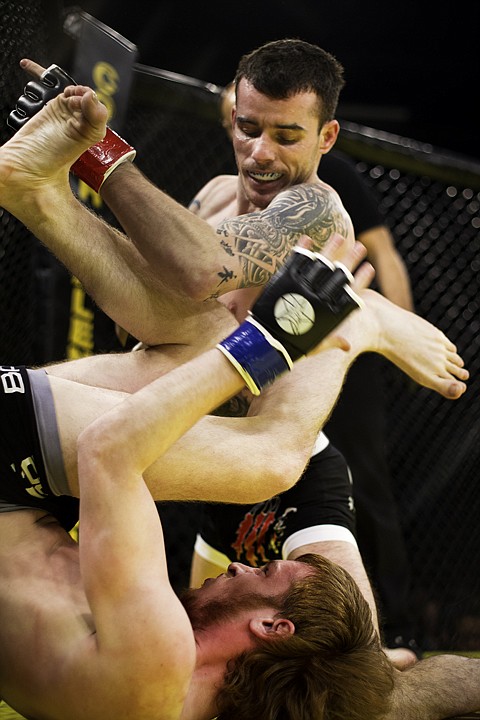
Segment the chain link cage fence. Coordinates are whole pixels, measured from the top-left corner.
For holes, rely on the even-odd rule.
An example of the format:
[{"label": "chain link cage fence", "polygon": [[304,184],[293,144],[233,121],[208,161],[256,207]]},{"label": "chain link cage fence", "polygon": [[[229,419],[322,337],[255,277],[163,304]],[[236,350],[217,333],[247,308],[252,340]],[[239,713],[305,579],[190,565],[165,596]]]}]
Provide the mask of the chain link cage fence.
[{"label": "chain link cage fence", "polygon": [[[0,208],[0,304],[1,312],[0,343],[2,362],[32,364],[36,358],[36,343],[39,324],[46,320],[39,314],[38,294],[45,292],[53,299],[53,288],[41,282],[48,256],[26,229],[14,218]],[[0,74],[0,140],[2,144],[12,136],[6,124],[6,118],[15,105],[19,92],[25,84],[25,75],[18,65],[21,57],[30,57],[48,66],[57,39],[62,35],[61,15],[56,2],[0,0],[0,58],[2,70]]]},{"label": "chain link cage fence", "polygon": [[[425,650],[480,650],[480,578],[479,477],[480,307],[478,275],[480,270],[480,167],[457,155],[404,138],[344,122],[337,147],[351,157],[376,195],[410,273],[417,312],[443,330],[459,349],[471,374],[468,391],[459,402],[452,402],[416,385],[389,363],[379,381],[384,384],[388,402],[388,456],[413,572],[413,597],[418,618],[417,639]],[[215,174],[235,172],[231,147],[219,120],[219,88],[137,64],[123,135],[137,148],[137,165],[150,179],[182,204],[188,203],[198,189]],[[68,329],[69,278],[22,225],[0,208],[0,354],[2,362],[34,364],[65,358]],[[27,55],[46,65],[58,60],[52,49],[53,28],[60,33],[58,7],[35,0],[25,3],[0,1],[2,38],[1,114],[0,135],[2,143],[10,136],[4,122],[25,82],[17,61]],[[199,510],[196,504],[160,505],[165,531],[171,578],[176,590],[186,585]],[[108,342],[95,340],[91,351],[104,350]],[[104,327],[106,322],[97,311],[96,325]]]}]

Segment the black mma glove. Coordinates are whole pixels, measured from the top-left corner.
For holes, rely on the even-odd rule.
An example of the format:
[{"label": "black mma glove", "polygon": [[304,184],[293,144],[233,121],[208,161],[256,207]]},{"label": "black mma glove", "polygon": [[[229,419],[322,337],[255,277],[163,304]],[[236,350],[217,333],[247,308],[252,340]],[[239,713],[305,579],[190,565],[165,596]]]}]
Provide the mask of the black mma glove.
[{"label": "black mma glove", "polygon": [[58,95],[62,93],[67,86],[76,84],[74,80],[63,70],[56,65],[52,65],[44,71],[44,72],[38,80],[33,80],[28,82],[24,89],[24,93],[19,97],[15,108],[9,115],[7,119],[7,123],[14,131],[18,131],[27,121],[41,110],[47,103]]},{"label": "black mma glove", "polygon": [[[70,170],[90,187],[98,193],[104,181],[113,170],[121,163],[127,160],[133,161],[136,151],[116,133],[107,127],[107,131],[103,140],[93,145],[79,157]],[[37,113],[51,100],[61,93],[68,86],[77,84],[66,72],[56,65],[51,65],[41,76],[38,80],[34,80],[27,83],[23,94],[18,100],[15,108],[7,118],[7,123],[13,130],[17,131],[32,117]]]},{"label": "black mma glove", "polygon": [[332,263],[323,256],[296,246],[283,266],[270,280],[244,322],[228,337],[217,345],[239,372],[253,394],[257,395],[279,375],[292,367],[294,361],[305,355],[322,341],[353,310],[362,306],[362,301],[350,287],[354,276],[340,263]]}]

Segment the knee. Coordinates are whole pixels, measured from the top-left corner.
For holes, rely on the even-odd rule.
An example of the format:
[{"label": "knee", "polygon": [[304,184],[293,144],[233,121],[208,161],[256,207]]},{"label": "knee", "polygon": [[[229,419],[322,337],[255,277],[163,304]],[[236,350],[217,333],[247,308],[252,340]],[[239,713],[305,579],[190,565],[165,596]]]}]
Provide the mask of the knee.
[{"label": "knee", "polygon": [[270,457],[262,457],[262,466],[258,468],[252,485],[255,489],[256,498],[251,502],[259,502],[283,493],[292,488],[298,481],[303,473],[308,459],[301,453],[286,451]]}]

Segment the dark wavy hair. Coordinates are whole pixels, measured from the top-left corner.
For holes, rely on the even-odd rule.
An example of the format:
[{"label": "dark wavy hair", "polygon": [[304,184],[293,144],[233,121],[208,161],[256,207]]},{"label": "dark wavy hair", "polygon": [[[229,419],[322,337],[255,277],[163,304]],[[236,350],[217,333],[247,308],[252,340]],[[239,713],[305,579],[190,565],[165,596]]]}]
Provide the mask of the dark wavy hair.
[{"label": "dark wavy hair", "polygon": [[340,92],[345,83],[343,66],[334,56],[317,46],[298,39],[283,39],[266,43],[240,59],[235,78],[235,88],[243,77],[252,84],[258,92],[274,99],[285,99],[302,92],[313,92],[317,94],[319,102],[320,127],[326,122],[335,118]]},{"label": "dark wavy hair", "polygon": [[290,619],[295,624],[295,634],[268,640],[259,640],[255,649],[246,652],[230,663],[225,679],[225,683],[218,696],[218,720],[376,720],[388,712],[393,686],[393,667],[382,650],[379,638],[374,628],[370,608],[353,579],[339,566],[320,556],[310,554],[301,556],[298,560],[311,566],[315,572],[305,578],[295,581],[281,600],[281,608],[276,616]]}]

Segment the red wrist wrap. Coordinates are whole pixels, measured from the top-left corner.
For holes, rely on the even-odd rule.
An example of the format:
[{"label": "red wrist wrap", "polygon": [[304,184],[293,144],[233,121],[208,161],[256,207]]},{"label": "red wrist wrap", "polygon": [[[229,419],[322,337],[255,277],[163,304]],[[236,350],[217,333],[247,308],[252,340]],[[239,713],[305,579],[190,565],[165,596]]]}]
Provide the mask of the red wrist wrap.
[{"label": "red wrist wrap", "polygon": [[87,149],[72,166],[70,171],[98,193],[104,181],[115,168],[121,163],[127,161],[133,161],[136,153],[135,149],[131,146],[116,133],[107,127],[107,131],[103,140]]}]

